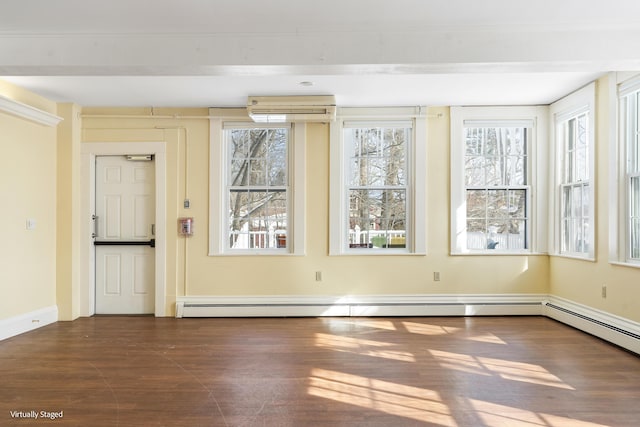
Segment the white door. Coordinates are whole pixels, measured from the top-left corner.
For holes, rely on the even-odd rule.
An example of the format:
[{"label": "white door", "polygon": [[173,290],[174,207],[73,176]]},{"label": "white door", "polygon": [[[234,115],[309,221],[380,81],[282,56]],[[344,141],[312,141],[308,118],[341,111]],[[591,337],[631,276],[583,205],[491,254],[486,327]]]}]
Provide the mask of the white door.
[{"label": "white door", "polygon": [[155,169],[152,157],[136,156],[98,156],[96,160],[95,252],[96,260],[96,314],[147,314],[154,313],[155,266],[154,244],[155,202]]}]

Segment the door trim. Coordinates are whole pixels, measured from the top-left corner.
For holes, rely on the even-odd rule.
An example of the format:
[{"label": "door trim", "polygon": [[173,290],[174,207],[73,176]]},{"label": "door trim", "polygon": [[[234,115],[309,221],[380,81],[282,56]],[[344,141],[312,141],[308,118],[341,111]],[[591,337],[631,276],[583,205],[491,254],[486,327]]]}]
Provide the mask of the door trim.
[{"label": "door trim", "polygon": [[93,226],[91,217],[94,213],[95,199],[95,161],[97,156],[108,155],[122,155],[153,154],[155,158],[155,171],[156,177],[155,192],[156,198],[155,215],[156,225],[155,248],[155,296],[154,313],[157,318],[166,316],[166,202],[166,142],[95,142],[95,143],[81,143],[81,232],[82,236],[80,249],[81,255],[81,269],[80,316],[91,316],[95,314],[95,247],[91,238]]}]

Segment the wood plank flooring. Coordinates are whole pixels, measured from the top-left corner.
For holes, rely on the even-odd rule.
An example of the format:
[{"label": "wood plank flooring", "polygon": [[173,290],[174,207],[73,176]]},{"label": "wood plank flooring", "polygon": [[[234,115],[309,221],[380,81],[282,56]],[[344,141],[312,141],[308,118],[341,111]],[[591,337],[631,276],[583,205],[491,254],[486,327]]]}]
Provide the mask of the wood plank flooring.
[{"label": "wood plank flooring", "polygon": [[[183,319],[142,317],[93,317],[58,323],[0,342],[0,426],[277,426],[527,426],[623,427],[640,425],[640,357],[544,317],[353,318]],[[43,418],[57,413],[58,419]]]}]

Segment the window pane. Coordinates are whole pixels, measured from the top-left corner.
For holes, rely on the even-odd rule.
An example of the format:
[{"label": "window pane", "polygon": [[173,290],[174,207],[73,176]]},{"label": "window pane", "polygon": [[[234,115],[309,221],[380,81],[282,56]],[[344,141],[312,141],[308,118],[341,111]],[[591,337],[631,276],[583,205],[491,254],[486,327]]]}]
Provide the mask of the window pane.
[{"label": "window pane", "polygon": [[590,197],[589,186],[588,184],[584,184],[581,186],[582,190],[582,215],[584,218],[588,218],[590,214]]},{"label": "window pane", "polygon": [[284,186],[287,182],[287,155],[287,132],[283,129],[270,129],[268,141],[268,149],[265,154],[266,158],[266,178],[269,185],[274,186]]},{"label": "window pane", "polygon": [[486,227],[486,221],[483,219],[479,220],[469,219],[467,221],[467,248],[474,250],[483,250],[487,248]]},{"label": "window pane", "polygon": [[484,157],[474,156],[476,157],[467,157],[465,160],[465,186],[485,186],[485,161]]},{"label": "window pane", "polygon": [[406,190],[372,190],[358,189],[349,191],[350,208],[349,217],[349,239],[350,247],[375,247],[379,248],[388,247],[405,247],[406,221]]},{"label": "window pane", "polygon": [[230,215],[229,222],[230,248],[239,249],[248,249],[282,247],[277,245],[276,234],[287,235],[287,204],[285,191],[257,191],[238,191],[230,193]]},{"label": "window pane", "polygon": [[406,150],[408,135],[407,129],[383,128],[373,128],[369,129],[345,129],[345,141],[351,141],[352,147],[349,176],[349,182],[351,186],[390,186],[406,184],[406,163],[407,159]]},{"label": "window pane", "polygon": [[526,249],[526,190],[467,190],[467,248],[472,249],[499,249],[503,250],[514,249]]},{"label": "window pane", "polygon": [[510,156],[505,158],[505,176],[504,181],[506,185],[522,185],[526,184],[526,177],[525,158],[520,156]]},{"label": "window pane", "polygon": [[496,128],[465,128],[465,137],[466,154],[465,163],[465,181],[467,186],[484,186],[527,185],[526,152],[526,128],[506,128],[498,127]]},{"label": "window pane", "polygon": [[576,181],[583,181],[589,179],[589,162],[588,139],[588,114],[583,114],[576,119]]},{"label": "window pane", "polygon": [[571,200],[571,187],[567,186],[562,186],[562,218],[568,218],[572,216],[571,213],[572,205]]},{"label": "window pane", "polygon": [[287,178],[287,148],[288,128],[279,128],[277,129],[235,129],[227,131],[229,143],[230,163],[230,185],[237,186],[285,185]]},{"label": "window pane", "polygon": [[489,190],[487,193],[487,218],[505,218],[509,215],[508,206],[508,198],[506,190]]},{"label": "window pane", "polygon": [[479,218],[484,219],[487,215],[487,190],[467,190],[467,197],[466,201],[467,209],[467,218]]},{"label": "window pane", "polygon": [[465,152],[467,156],[476,156],[484,154],[483,147],[483,143],[484,139],[482,136],[482,129],[478,128],[465,128],[465,142],[466,150]]},{"label": "window pane", "polygon": [[526,204],[527,200],[526,195],[526,190],[509,190],[508,208],[510,219],[526,219]]}]

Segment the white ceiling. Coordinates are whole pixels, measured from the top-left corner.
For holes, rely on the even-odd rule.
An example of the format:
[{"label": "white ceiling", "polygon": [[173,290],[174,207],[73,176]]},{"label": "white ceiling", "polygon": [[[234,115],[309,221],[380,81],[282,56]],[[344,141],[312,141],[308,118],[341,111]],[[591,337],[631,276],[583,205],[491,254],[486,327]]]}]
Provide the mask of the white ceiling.
[{"label": "white ceiling", "polygon": [[[325,0],[321,2],[278,0],[182,0],[176,3],[159,0],[110,0],[99,3],[83,0],[2,0],[0,17],[0,77],[59,102],[73,102],[85,106],[136,106],[179,107],[244,106],[247,95],[333,94],[342,106],[423,105],[493,105],[548,104],[609,71],[640,70],[640,3],[636,0],[486,0]],[[313,82],[305,87],[299,82]]]}]

